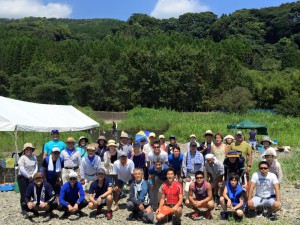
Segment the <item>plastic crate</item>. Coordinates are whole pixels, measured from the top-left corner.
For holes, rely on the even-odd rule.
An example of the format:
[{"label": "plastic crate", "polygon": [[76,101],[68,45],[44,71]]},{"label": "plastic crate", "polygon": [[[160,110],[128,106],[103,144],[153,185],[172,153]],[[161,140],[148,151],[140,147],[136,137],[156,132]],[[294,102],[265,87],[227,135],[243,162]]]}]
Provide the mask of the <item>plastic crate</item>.
[{"label": "plastic crate", "polygon": [[14,168],[15,166],[15,159],[13,158],[4,158],[6,159],[2,159],[1,162],[1,167],[5,169],[6,168]]}]

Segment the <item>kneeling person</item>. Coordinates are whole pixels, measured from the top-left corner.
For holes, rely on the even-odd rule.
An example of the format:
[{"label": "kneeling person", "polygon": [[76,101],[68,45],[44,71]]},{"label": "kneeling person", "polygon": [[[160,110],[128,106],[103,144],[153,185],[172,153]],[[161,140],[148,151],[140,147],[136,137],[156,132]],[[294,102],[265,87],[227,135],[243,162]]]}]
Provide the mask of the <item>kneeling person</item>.
[{"label": "kneeling person", "polygon": [[152,210],[152,195],[151,186],[148,181],[144,180],[143,177],[143,170],[139,168],[135,168],[137,169],[134,169],[134,182],[130,185],[130,189],[129,198],[127,203],[127,207],[129,211],[133,211],[132,212],[128,218],[128,220],[142,219],[143,222],[148,223],[153,223],[154,220],[154,216]]},{"label": "kneeling person", "polygon": [[[181,224],[180,219],[182,215],[183,190],[182,184],[175,180],[176,172],[174,168],[171,168],[167,169],[167,180],[161,187],[162,191],[162,195],[160,200],[159,207],[156,212],[156,219],[159,221],[163,220],[167,215],[173,214],[174,218],[173,224]],[[166,200],[166,205],[165,202],[165,198]]]},{"label": "kneeling person", "polygon": [[80,210],[82,209],[88,205],[87,199],[86,201],[85,199],[85,195],[82,184],[81,183],[77,181],[77,173],[72,171],[69,175],[69,180],[62,187],[60,191],[60,198],[59,196],[60,203],[57,209],[60,211],[65,211],[64,217],[68,217],[70,213],[75,213],[80,216],[82,216],[85,214]]},{"label": "kneeling person", "polygon": [[32,212],[35,216],[39,216],[38,211],[44,211],[51,216],[53,216],[52,212],[57,206],[57,204],[55,200],[55,193],[51,185],[47,182],[43,182],[43,178],[42,174],[38,172],[34,174],[33,178],[34,182],[30,183],[27,189],[26,190],[25,198],[25,202],[28,206],[24,209],[28,212]]},{"label": "kneeling person", "polygon": [[[189,185],[188,198],[185,203],[188,208],[194,209],[195,212],[192,214],[192,218],[195,219],[198,217],[200,213],[199,208],[206,208],[207,210],[205,214],[205,218],[208,219],[212,219],[212,216],[210,212],[214,209],[214,202],[212,199],[212,189],[211,184],[205,181],[204,174],[202,171],[197,171],[195,174],[195,182],[194,182]],[[195,199],[194,197],[193,195],[195,195]]]},{"label": "kneeling person", "polygon": [[108,178],[105,177],[105,172],[103,168],[99,168],[97,172],[97,180],[93,181],[91,185],[90,186],[89,193],[89,197],[90,201],[88,205],[89,209],[94,210],[92,209],[97,209],[97,214],[100,214],[101,210],[102,210],[103,206],[107,205],[107,211],[106,216],[109,221],[112,217],[112,212],[111,208],[113,200],[112,195],[112,181]]},{"label": "kneeling person", "polygon": [[242,187],[239,183],[239,175],[235,173],[231,173],[229,176],[229,181],[226,181],[225,189],[224,190],[223,195],[220,199],[221,207],[222,205],[223,212],[221,212],[221,217],[222,219],[226,219],[228,218],[227,207],[234,211],[239,219],[243,219],[242,218],[244,214],[245,202],[245,192],[244,192]]}]

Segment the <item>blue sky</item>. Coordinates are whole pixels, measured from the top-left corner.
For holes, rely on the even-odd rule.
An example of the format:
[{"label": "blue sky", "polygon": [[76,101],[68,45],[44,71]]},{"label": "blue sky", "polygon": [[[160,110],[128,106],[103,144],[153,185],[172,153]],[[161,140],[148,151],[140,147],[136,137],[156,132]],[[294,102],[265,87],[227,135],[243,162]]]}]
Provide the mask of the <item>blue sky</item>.
[{"label": "blue sky", "polygon": [[178,16],[188,12],[196,13],[206,11],[211,11],[219,16],[224,13],[227,14],[234,12],[236,10],[244,8],[259,8],[273,6],[277,6],[283,3],[292,2],[296,1],[280,0],[0,0],[0,18],[19,18],[31,16],[63,18],[83,19],[98,18],[109,18],[122,20],[126,21],[133,13],[143,13],[160,19],[173,17],[178,18]]}]

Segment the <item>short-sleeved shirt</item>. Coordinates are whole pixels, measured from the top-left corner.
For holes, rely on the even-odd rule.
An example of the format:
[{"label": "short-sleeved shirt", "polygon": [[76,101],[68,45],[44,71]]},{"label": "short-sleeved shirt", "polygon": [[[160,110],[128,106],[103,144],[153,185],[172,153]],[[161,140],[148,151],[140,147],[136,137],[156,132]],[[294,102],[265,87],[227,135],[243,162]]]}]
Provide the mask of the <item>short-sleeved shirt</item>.
[{"label": "short-sleeved shirt", "polygon": [[[41,166],[45,168],[46,170],[46,176],[47,180],[57,180],[58,171],[57,173],[56,171],[56,161],[53,161],[53,171],[49,171],[48,169],[50,157],[49,159],[50,156],[47,156],[43,161]],[[61,161],[61,168],[65,167],[64,166],[64,162],[63,159],[59,157],[60,158],[56,159]]]},{"label": "short-sleeved shirt", "polygon": [[[25,169],[27,173],[31,176],[33,176],[37,165],[37,160],[35,156],[33,155],[32,155],[29,157],[28,157],[24,155],[22,155],[19,160],[18,163],[19,166],[24,166]],[[21,175],[21,171],[19,169],[19,175]]]},{"label": "short-sleeved shirt", "polygon": [[168,155],[165,151],[161,151],[159,155],[158,156],[154,154],[153,150],[152,152],[149,153],[147,158],[147,162],[151,162],[151,164],[153,163],[155,159],[159,157],[160,158],[162,159],[163,163],[168,163]]},{"label": "short-sleeved shirt", "polygon": [[176,171],[180,171],[182,166],[182,163],[184,155],[181,152],[178,158],[175,158],[173,154],[169,155],[168,158],[169,165],[171,165],[173,169],[174,168]]},{"label": "short-sleeved shirt", "polygon": [[256,141],[256,132],[252,130],[249,132],[249,141],[253,141],[251,142]]},{"label": "short-sleeved shirt", "polygon": [[132,159],[134,163],[136,169],[137,168],[144,168],[145,166],[146,161],[145,154],[143,151],[141,154],[136,156],[135,154]]},{"label": "short-sleeved shirt", "polygon": [[278,184],[279,182],[275,174],[270,172],[268,172],[267,176],[261,176],[263,175],[259,172],[257,172],[252,175],[251,182],[252,182],[256,184],[256,196],[261,197],[267,198],[270,197],[275,194],[274,184]]},{"label": "short-sleeved shirt", "polygon": [[[246,159],[247,154],[248,155],[251,155],[252,153],[252,149],[249,143],[248,143],[244,141],[243,141],[239,144],[238,144],[235,142],[233,142],[230,146],[230,151],[239,151],[241,152],[243,157]],[[246,164],[246,161],[245,162]]]},{"label": "short-sleeved shirt", "polygon": [[133,169],[134,171],[134,164],[132,160],[128,159],[127,158],[127,162],[124,167],[119,160],[115,161],[113,165],[113,170],[112,174],[116,174],[118,175],[118,179],[124,182],[127,182],[132,179]]},{"label": "short-sleeved shirt", "polygon": [[104,178],[103,184],[101,188],[98,184],[98,180],[93,181],[91,185],[90,184],[89,194],[95,194],[95,196],[93,197],[97,198],[101,195],[105,193],[106,191],[107,193],[108,188],[111,187],[112,187],[112,182],[110,178]]},{"label": "short-sleeved shirt", "polygon": [[166,199],[166,204],[176,205],[177,204],[179,200],[179,195],[181,194],[182,196],[183,192],[183,189],[182,184],[177,181],[174,180],[170,185],[169,182],[165,183],[161,186],[162,192],[162,194],[164,194],[167,200]]},{"label": "short-sleeved shirt", "polygon": [[46,154],[49,155],[52,153],[52,149],[55,147],[57,147],[61,150],[59,151],[62,152],[62,150],[66,149],[66,144],[63,142],[59,140],[52,140],[50,141],[45,143],[44,148],[44,153],[48,153]]},{"label": "short-sleeved shirt", "polygon": [[165,164],[162,165],[162,169],[163,170],[159,171],[155,169],[155,165],[153,163],[149,168],[148,173],[150,174],[148,175],[153,175],[154,177],[158,177],[160,180],[165,181],[167,180],[166,173],[167,173],[167,169],[170,168]]}]

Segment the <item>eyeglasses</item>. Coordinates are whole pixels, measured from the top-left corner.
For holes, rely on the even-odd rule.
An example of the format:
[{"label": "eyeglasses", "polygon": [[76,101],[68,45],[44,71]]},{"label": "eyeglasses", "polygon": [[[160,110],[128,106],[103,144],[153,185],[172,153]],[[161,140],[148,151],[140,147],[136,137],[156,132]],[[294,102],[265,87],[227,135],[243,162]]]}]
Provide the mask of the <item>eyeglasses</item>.
[{"label": "eyeglasses", "polygon": [[199,180],[205,178],[201,176],[202,177],[197,177],[194,179]]},{"label": "eyeglasses", "polygon": [[260,167],[260,170],[268,170],[270,168],[266,167]]}]

